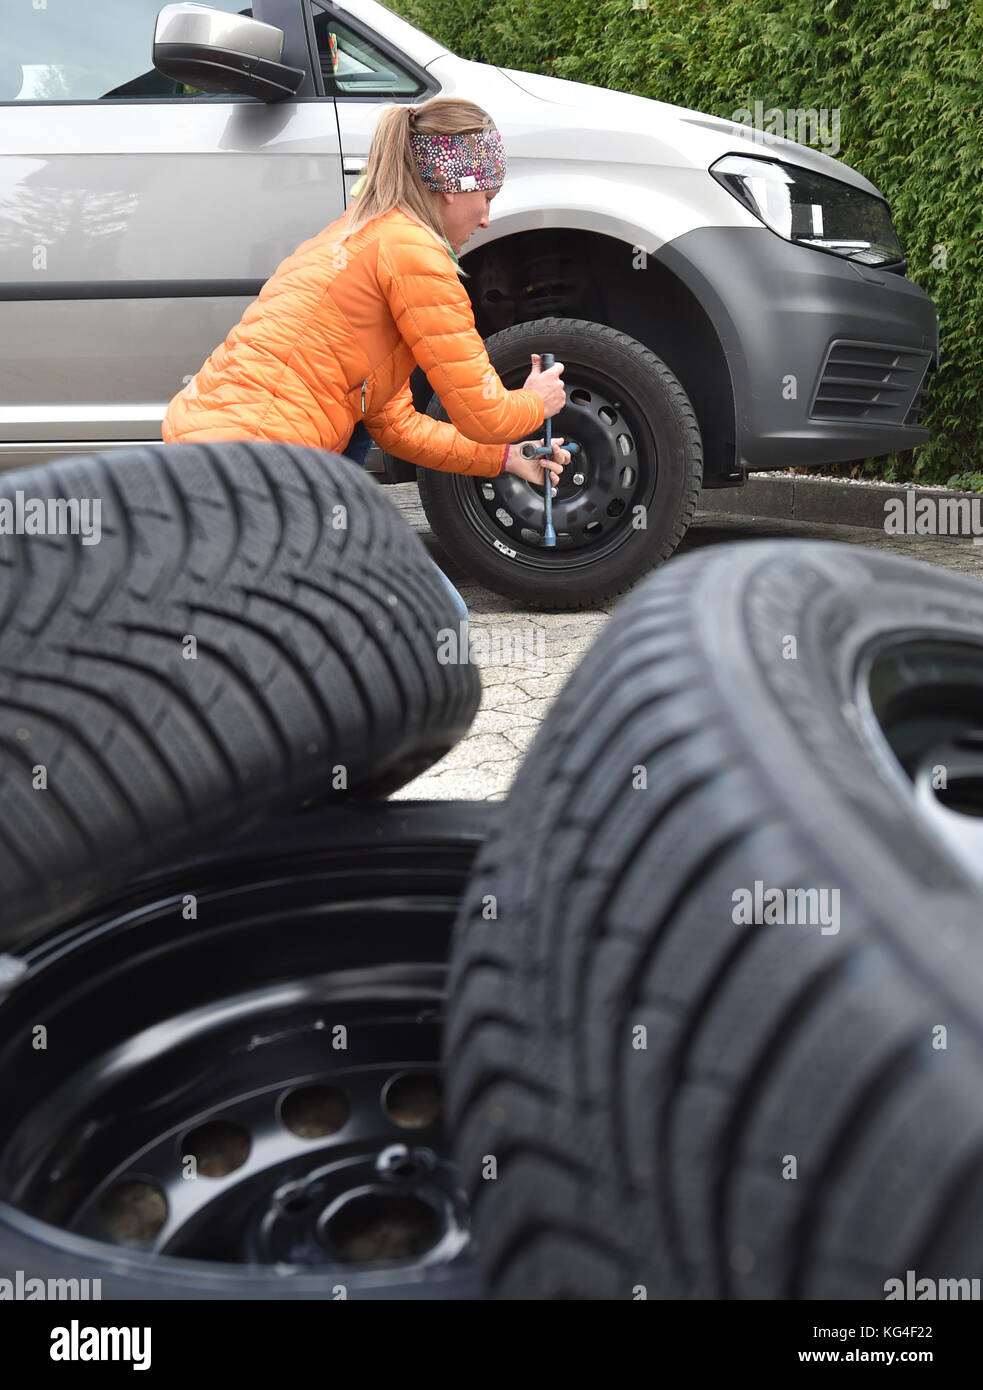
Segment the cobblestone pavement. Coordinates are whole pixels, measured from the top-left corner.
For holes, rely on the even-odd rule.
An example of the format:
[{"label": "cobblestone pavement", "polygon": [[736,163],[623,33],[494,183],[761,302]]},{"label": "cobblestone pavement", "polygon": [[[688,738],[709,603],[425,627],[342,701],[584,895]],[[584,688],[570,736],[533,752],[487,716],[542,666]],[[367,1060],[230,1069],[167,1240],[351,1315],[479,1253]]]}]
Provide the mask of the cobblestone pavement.
[{"label": "cobblestone pavement", "polygon": [[[606,623],[619,600],[580,613],[536,613],[494,593],[472,580],[450,561],[431,532],[421,507],[415,483],[387,487],[386,492],[460,591],[471,611],[471,635],[484,689],[480,708],[469,734],[435,766],[394,794],[394,799],[503,799],[533,736],[566,679]],[[926,537],[888,536],[869,528],[726,517],[710,513],[698,515],[677,555],[701,546],[744,538],[793,537],[836,540],[901,554],[965,573],[983,581],[983,545]]]}]

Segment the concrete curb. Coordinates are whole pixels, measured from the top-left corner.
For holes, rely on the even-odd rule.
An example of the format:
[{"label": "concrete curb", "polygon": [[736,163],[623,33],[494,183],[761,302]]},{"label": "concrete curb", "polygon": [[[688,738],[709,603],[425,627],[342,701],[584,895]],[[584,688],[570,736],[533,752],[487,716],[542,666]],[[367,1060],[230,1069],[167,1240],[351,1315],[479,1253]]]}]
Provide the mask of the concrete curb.
[{"label": "concrete curb", "polygon": [[[885,503],[890,499],[900,499],[910,515],[922,498],[932,499],[936,506],[941,499],[976,499],[976,512],[983,512],[983,494],[945,489],[835,480],[804,476],[781,476],[752,474],[743,488],[705,490],[700,497],[698,514],[719,514],[865,527],[884,531],[886,514]],[[947,539],[971,541],[972,536],[952,534]],[[913,493],[913,502],[908,502],[908,495]]]}]

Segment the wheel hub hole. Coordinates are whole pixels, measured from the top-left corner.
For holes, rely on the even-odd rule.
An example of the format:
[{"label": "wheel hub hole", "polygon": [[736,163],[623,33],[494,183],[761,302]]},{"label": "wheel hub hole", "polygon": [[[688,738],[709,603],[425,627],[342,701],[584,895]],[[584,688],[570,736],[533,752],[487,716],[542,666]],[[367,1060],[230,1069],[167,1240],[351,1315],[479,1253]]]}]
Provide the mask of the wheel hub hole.
[{"label": "wheel hub hole", "polygon": [[145,1180],[129,1180],[117,1184],[106,1193],[100,1205],[100,1216],[108,1237],[117,1243],[131,1245],[143,1245],[153,1240],[166,1222],[168,1213],[166,1199],[159,1188]]},{"label": "wheel hub hole", "polygon": [[350,1113],[349,1101],[344,1093],[336,1088],[325,1086],[305,1086],[290,1092],[283,1100],[280,1111],[283,1122],[290,1131],[299,1137],[307,1139],[318,1139],[337,1133],[348,1121]]},{"label": "wheel hub hole", "polygon": [[441,1236],[442,1222],[436,1210],[428,1203],[413,1194],[372,1190],[350,1196],[329,1216],[324,1228],[324,1241],[338,1258],[347,1262],[360,1263],[397,1260],[416,1257],[433,1247]]},{"label": "wheel hub hole", "polygon": [[426,1073],[405,1073],[393,1078],[387,1086],[384,1098],[384,1105],[390,1119],[401,1128],[414,1129],[425,1128],[433,1124],[440,1115],[442,1102],[441,1086],[437,1077]]},{"label": "wheel hub hole", "polygon": [[182,1161],[191,1156],[195,1161],[197,1175],[215,1178],[226,1176],[240,1167],[245,1163],[250,1151],[250,1136],[242,1126],[225,1121],[218,1120],[209,1122],[189,1132],[185,1137],[181,1146]]}]

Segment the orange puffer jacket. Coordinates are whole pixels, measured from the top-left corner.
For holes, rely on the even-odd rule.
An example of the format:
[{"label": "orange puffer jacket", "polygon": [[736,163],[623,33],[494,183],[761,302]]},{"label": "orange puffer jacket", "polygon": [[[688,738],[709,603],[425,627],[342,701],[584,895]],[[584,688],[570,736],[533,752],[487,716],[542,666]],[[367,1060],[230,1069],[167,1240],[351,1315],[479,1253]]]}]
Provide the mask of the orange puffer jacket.
[{"label": "orange puffer jacket", "polygon": [[[490,362],[475,324],[470,300],[447,250],[432,232],[397,208],[367,224],[343,245],[335,241],[347,222],[345,215],[308,240],[281,263],[229,335],[169,405],[161,429],[165,443],[229,440],[282,440],[338,452],[345,448],[359,419],[382,449],[408,461],[438,470],[485,476],[499,473],[506,447],[544,424],[543,400],[535,390],[506,390]],[[415,411],[408,378],[417,364],[425,371],[452,422],[437,421]]]}]

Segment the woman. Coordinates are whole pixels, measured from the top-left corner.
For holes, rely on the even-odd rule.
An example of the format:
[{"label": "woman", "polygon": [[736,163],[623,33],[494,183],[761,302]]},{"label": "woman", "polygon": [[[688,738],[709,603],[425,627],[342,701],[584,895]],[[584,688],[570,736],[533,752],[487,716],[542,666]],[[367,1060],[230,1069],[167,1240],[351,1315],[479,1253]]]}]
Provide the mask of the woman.
[{"label": "woman", "polygon": [[[489,362],[462,279],[457,255],[478,226],[487,226],[491,201],[505,180],[506,164],[500,134],[484,109],[459,98],[436,98],[418,107],[385,106],[373,137],[360,195],[342,215],[283,261],[224,341],[167,409],[161,433],[166,443],[243,439],[289,441],[336,452],[367,450],[366,439],[351,441],[357,423],[386,451],[417,465],[480,477],[509,471],[541,486],[547,465],[554,484],[571,456],[556,438],[549,460],[523,460],[516,444],[563,408],[562,362],[544,372],[537,356],[523,388],[508,392]],[[408,378],[416,365],[424,369],[451,422],[438,421],[415,411]]]}]

